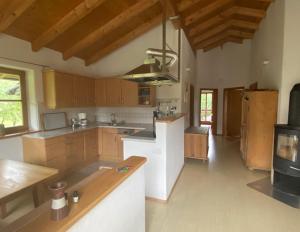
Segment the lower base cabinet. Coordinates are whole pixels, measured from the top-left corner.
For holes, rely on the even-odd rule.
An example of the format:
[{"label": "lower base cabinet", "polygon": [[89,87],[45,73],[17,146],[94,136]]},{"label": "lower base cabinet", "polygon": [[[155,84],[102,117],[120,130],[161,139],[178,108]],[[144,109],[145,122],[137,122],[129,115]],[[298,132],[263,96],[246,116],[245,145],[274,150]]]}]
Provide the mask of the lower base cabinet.
[{"label": "lower base cabinet", "polygon": [[186,158],[190,158],[207,160],[208,158],[208,132],[205,131],[205,134],[202,129],[196,128],[190,128],[185,131],[184,140],[184,153]]},{"label": "lower base cabinet", "polygon": [[99,135],[99,140],[100,147],[99,151],[100,155],[100,160],[108,161],[117,162],[124,160],[123,153],[123,146],[122,135],[118,133],[118,129],[112,128],[101,128],[100,130],[101,138]]},{"label": "lower base cabinet", "polygon": [[98,160],[98,132],[97,128],[80,132],[54,137],[48,139],[44,139],[28,137],[24,136],[23,141],[24,161],[30,163],[41,165],[58,169],[60,175],[62,175],[69,172],[85,166],[97,160]]}]

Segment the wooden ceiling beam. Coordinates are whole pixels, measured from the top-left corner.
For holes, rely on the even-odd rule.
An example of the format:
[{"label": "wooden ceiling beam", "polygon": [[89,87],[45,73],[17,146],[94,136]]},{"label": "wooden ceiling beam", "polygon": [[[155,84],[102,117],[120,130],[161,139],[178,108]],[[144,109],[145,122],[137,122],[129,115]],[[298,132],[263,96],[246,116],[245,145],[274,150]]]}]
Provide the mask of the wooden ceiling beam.
[{"label": "wooden ceiling beam", "polygon": [[230,21],[228,21],[223,24],[217,25],[219,26],[212,28],[214,29],[209,30],[193,39],[193,44],[196,44],[201,42],[215,35],[227,30],[231,25]]},{"label": "wooden ceiling beam", "polygon": [[259,26],[257,23],[247,21],[243,20],[240,20],[235,19],[231,20],[232,27],[233,26],[234,26],[242,28],[257,30]]},{"label": "wooden ceiling beam", "polygon": [[175,29],[179,29],[182,28],[182,25],[180,16],[176,8],[176,7],[175,3],[171,0],[160,0],[161,4],[163,8],[166,7],[168,17],[170,18],[174,17],[178,17],[176,18],[171,20],[172,23]]},{"label": "wooden ceiling beam", "polygon": [[206,52],[213,49],[217,47],[221,47],[225,44],[224,43],[228,42],[225,40],[227,39],[223,39],[207,46],[204,48],[203,49],[204,52]]},{"label": "wooden ceiling beam", "polygon": [[202,0],[183,0],[179,2],[177,7],[179,12],[181,12],[185,10],[198,3],[199,2],[204,1]]},{"label": "wooden ceiling beam", "polygon": [[235,13],[234,8],[230,7],[232,8],[229,8],[223,12],[214,17],[211,18],[203,22],[198,24],[189,31],[189,35],[192,36],[202,33],[209,28],[214,27],[212,26],[217,25],[227,20]]},{"label": "wooden ceiling beam", "polygon": [[89,47],[93,44],[100,40],[114,30],[121,26],[125,24],[133,18],[152,6],[158,2],[158,0],[141,0],[136,3],[128,8],[101,27],[89,34],[81,40],[69,48],[64,51],[63,56],[65,60],[77,54],[83,50]]},{"label": "wooden ceiling beam", "polygon": [[85,0],[82,2],[69,12],[56,23],[48,29],[32,42],[32,47],[33,51],[37,51],[48,44],[52,41],[56,39],[57,37],[70,28],[90,13],[96,8],[108,0]]},{"label": "wooden ceiling beam", "polygon": [[243,38],[235,37],[236,36],[231,36],[229,35],[226,39],[227,42],[231,42],[241,44],[243,43]]},{"label": "wooden ceiling beam", "polygon": [[261,18],[265,17],[266,13],[264,10],[251,8],[245,7],[235,7],[235,13],[241,15],[248,16],[252,17]]},{"label": "wooden ceiling beam", "polygon": [[205,40],[206,41],[202,41],[194,46],[197,48],[198,49],[202,49],[210,45],[218,42],[218,41],[226,39],[228,35],[226,32],[222,32],[224,33],[221,33],[210,38]]},{"label": "wooden ceiling beam", "polygon": [[208,15],[218,9],[228,4],[233,3],[233,0],[216,0],[210,3],[206,6],[200,9],[198,9],[186,17],[185,20],[184,24],[187,26],[193,23],[199,19],[207,15]]},{"label": "wooden ceiling beam", "polygon": [[97,51],[85,60],[85,63],[87,66],[92,64],[96,62],[107,55],[119,48],[130,42],[141,35],[145,33],[156,26],[160,24],[162,20],[162,16],[160,15],[144,23],[138,27],[134,30],[128,33],[124,36],[119,39],[106,47]]},{"label": "wooden ceiling beam", "polygon": [[27,10],[35,1],[36,0],[11,0],[6,6],[5,8],[0,15],[0,33],[4,31],[11,25],[15,22],[17,18]]},{"label": "wooden ceiling beam", "polygon": [[252,39],[254,35],[253,33],[245,32],[232,29],[229,29],[227,33],[232,36],[238,37],[246,39]]}]

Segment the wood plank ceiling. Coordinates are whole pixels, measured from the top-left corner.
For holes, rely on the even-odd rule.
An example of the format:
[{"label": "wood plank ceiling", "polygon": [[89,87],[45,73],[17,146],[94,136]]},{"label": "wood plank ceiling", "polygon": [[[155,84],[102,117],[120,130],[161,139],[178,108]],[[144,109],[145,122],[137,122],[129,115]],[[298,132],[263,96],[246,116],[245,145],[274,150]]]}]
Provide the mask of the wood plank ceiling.
[{"label": "wood plank ceiling", "polygon": [[45,47],[61,52],[65,61],[73,56],[83,59],[87,65],[92,64],[161,23],[162,17],[162,9],[166,8],[175,27],[183,29],[193,49],[202,49],[206,51],[221,45],[227,42],[242,43],[244,39],[251,39],[266,13],[268,7],[272,0],[0,0],[0,32],[29,41],[32,45],[33,52]]}]

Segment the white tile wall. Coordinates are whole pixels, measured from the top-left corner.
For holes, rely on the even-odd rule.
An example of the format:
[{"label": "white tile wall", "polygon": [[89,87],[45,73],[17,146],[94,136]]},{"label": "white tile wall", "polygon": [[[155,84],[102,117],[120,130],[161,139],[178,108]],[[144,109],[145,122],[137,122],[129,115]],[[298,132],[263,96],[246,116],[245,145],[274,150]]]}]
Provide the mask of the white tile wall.
[{"label": "white tile wall", "polygon": [[132,107],[128,108],[120,107],[101,107],[96,109],[96,120],[99,121],[104,121],[102,122],[110,121],[110,117],[111,113],[115,113],[116,115],[117,121],[121,121],[123,120],[128,123],[152,123],[152,118],[154,109],[156,108],[148,107]]}]

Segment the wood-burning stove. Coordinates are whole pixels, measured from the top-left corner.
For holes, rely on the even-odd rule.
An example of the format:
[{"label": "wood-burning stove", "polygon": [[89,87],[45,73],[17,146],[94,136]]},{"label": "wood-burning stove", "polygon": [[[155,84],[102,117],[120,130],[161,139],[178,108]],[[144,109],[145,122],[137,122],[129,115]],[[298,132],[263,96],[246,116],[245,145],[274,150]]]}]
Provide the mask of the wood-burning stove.
[{"label": "wood-burning stove", "polygon": [[300,206],[300,84],[296,84],[293,88],[290,95],[289,119],[287,125],[276,125],[275,128],[274,155],[273,159],[274,177],[273,185],[275,189],[282,193],[285,193],[294,198],[294,202],[295,201],[299,202],[296,205]]}]

